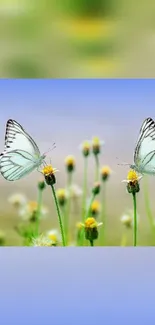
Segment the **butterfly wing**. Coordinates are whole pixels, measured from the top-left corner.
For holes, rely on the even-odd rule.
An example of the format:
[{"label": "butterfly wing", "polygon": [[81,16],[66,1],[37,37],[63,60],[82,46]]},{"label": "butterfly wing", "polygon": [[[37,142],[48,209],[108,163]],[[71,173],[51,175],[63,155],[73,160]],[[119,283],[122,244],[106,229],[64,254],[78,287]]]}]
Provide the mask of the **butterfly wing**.
[{"label": "butterfly wing", "polygon": [[36,160],[35,161],[33,156],[27,152],[22,150],[16,150],[3,154],[0,158],[0,171],[2,175],[6,180],[13,181],[18,180],[22,178],[31,172],[42,163],[42,159]]},{"label": "butterfly wing", "polygon": [[10,119],[7,122],[6,126],[5,141],[5,145],[4,152],[9,152],[9,151],[18,149],[19,150],[23,150],[28,152],[32,154],[32,155],[36,154],[40,155],[40,152],[38,147],[35,142],[28,133],[24,130],[22,126],[14,120]]},{"label": "butterfly wing", "polygon": [[152,118],[149,118],[145,119],[141,127],[136,147],[134,157],[134,161],[137,168],[145,173],[151,174],[155,174],[155,123]]},{"label": "butterfly wing", "polygon": [[0,171],[4,178],[10,181],[18,180],[26,175],[32,171],[38,166],[42,163],[43,159],[40,154],[39,148],[34,141],[27,132],[23,129],[21,125],[15,121],[10,119],[7,123],[6,128],[5,141],[5,145],[4,152],[0,156]]}]

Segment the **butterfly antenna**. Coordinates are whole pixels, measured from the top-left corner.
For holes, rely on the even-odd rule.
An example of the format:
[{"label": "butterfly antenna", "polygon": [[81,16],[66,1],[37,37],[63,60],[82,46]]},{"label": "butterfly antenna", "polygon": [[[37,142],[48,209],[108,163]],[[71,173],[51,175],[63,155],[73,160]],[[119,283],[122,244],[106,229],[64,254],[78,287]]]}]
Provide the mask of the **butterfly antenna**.
[{"label": "butterfly antenna", "polygon": [[130,164],[128,163],[119,163],[116,165],[123,166],[130,166]]},{"label": "butterfly antenna", "polygon": [[[124,162],[120,163],[116,164],[118,165],[123,166],[130,166],[131,164]],[[118,159],[118,157],[115,158]]]},{"label": "butterfly antenna", "polygon": [[50,147],[47,152],[43,153],[46,155],[51,151],[56,148],[56,144],[54,142],[51,149]]}]

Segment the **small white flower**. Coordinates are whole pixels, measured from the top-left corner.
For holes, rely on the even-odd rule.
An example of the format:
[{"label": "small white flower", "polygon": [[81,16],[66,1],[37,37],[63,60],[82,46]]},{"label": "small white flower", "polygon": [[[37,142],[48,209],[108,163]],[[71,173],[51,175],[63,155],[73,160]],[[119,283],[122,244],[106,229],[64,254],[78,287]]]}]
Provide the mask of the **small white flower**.
[{"label": "small white flower", "polygon": [[[22,207],[21,208],[19,211],[19,215],[24,221],[28,221],[28,220],[30,221],[31,219],[35,221],[35,215],[37,212],[37,208],[38,206],[37,202],[33,201],[30,201]],[[41,206],[40,215],[41,220],[43,218],[47,215],[48,211],[47,207]]]},{"label": "small white flower", "polygon": [[36,247],[39,246],[51,246],[51,242],[46,236],[42,235],[38,237],[32,239],[32,243],[31,245]]},{"label": "small white flower", "polygon": [[131,226],[132,228],[133,223],[133,219],[130,215],[126,214],[125,214],[120,218],[122,219],[120,219],[123,225],[125,225],[125,226],[130,228]]},{"label": "small white flower", "polygon": [[60,243],[61,241],[61,237],[59,231],[57,229],[53,229],[48,231],[47,231],[46,235],[47,237],[50,241],[52,245],[57,245],[59,241]]},{"label": "small white flower", "polygon": [[[120,220],[124,226],[125,225],[128,229],[129,228],[133,227],[134,219],[134,212],[131,210],[128,211],[128,212],[121,216]],[[139,221],[139,216],[137,213],[137,224]]]},{"label": "small white flower", "polygon": [[25,195],[16,193],[16,194],[11,195],[8,199],[8,202],[17,208],[19,208],[27,203],[27,199]]}]

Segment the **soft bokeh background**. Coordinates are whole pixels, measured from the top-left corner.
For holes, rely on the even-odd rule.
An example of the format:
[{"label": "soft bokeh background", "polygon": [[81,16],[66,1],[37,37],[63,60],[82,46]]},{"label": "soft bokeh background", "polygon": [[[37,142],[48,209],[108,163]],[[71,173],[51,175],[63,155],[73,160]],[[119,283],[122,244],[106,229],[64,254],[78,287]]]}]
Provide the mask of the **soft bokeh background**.
[{"label": "soft bokeh background", "polygon": [[[96,135],[106,142],[100,157],[100,165],[108,165],[112,168],[113,172],[107,184],[107,200],[106,204],[107,218],[108,244],[115,244],[120,245],[122,229],[120,218],[127,208],[132,209],[132,200],[130,195],[126,193],[126,186],[120,182],[127,177],[128,166],[118,166],[118,163],[127,162],[132,164],[134,150],[140,127],[144,119],[150,116],[154,118],[155,101],[154,94],[155,80],[107,80],[0,80],[0,150],[3,152],[5,127],[7,119],[12,118],[18,121],[35,140],[43,153],[52,147],[54,141],[57,147],[48,154],[47,163],[51,159],[53,167],[55,167],[60,171],[56,174],[57,180],[56,188],[65,187],[67,177],[64,162],[65,157],[70,154],[74,155],[76,159],[76,169],[72,181],[81,187],[83,178],[83,157],[80,151],[79,146],[82,141]],[[36,171],[18,182],[8,182],[0,177],[0,228],[6,232],[9,243],[19,243],[17,236],[13,228],[19,220],[16,212],[8,202],[8,197],[14,193],[24,193],[32,200],[37,200],[37,183],[41,175]],[[138,237],[139,243],[148,244],[150,239],[150,231],[144,205],[143,190],[143,183],[141,183],[141,191],[138,195],[138,213],[140,217],[140,232]],[[57,227],[57,220],[50,188],[46,188],[43,197],[44,203],[50,210],[49,216],[42,224],[42,231],[53,227]],[[94,158],[92,155],[89,160],[89,189],[93,186],[95,172],[94,167]],[[154,198],[154,177],[150,181],[149,194],[153,215],[155,211]],[[73,229],[79,218],[81,199],[79,198],[76,208],[73,212],[74,217],[71,221]]]},{"label": "soft bokeh background", "polygon": [[0,77],[7,78],[67,78],[138,77],[154,77],[155,73],[155,65],[154,61],[155,53],[155,2],[150,0],[142,4],[140,0],[135,1],[111,0],[19,0],[0,0]]}]

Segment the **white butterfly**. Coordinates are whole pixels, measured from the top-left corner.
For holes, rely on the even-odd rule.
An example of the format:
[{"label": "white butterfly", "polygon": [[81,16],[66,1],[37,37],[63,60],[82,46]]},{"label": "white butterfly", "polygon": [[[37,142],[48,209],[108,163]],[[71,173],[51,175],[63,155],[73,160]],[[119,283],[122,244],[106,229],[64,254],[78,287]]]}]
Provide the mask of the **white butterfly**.
[{"label": "white butterfly", "polygon": [[138,172],[138,173],[145,174],[155,175],[155,123],[153,119],[152,118],[148,118],[146,119],[145,119],[141,127],[134,155],[134,165],[130,165],[130,169],[131,168]]},{"label": "white butterfly", "polygon": [[43,163],[45,158],[45,154],[41,155],[38,147],[34,141],[28,133],[26,133],[22,126],[14,120],[10,119],[6,123],[5,143],[5,147],[4,151],[0,155],[0,171],[2,175],[6,180],[13,181],[18,180],[25,176],[31,172],[36,168],[37,168]]}]

